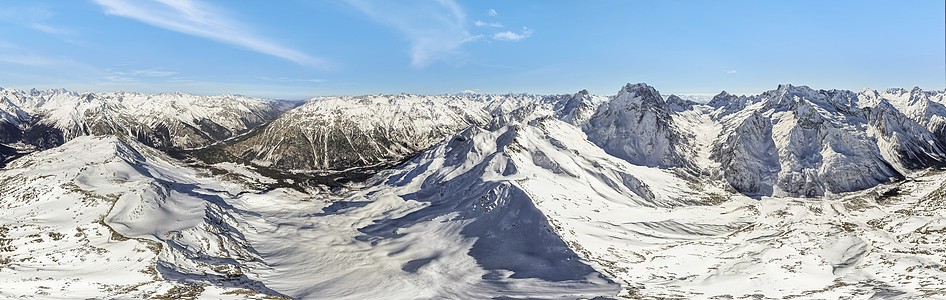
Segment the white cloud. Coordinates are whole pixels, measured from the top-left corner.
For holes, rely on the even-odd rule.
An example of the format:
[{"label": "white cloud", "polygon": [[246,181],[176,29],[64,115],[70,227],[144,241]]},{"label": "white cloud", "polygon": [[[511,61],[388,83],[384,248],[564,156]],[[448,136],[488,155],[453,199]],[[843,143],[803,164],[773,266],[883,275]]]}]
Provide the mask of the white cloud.
[{"label": "white cloud", "polygon": [[35,23],[30,26],[31,28],[50,34],[54,35],[65,36],[73,35],[75,33],[70,30],[56,27],[44,24],[39,23]]},{"label": "white cloud", "polygon": [[106,14],[114,15],[133,19],[154,26],[187,34],[206,38],[243,47],[258,52],[282,58],[304,65],[321,67],[326,64],[323,60],[283,46],[252,34],[246,26],[219,13],[217,9],[208,5],[195,0],[92,0],[106,9]]},{"label": "white cloud", "polygon": [[123,76],[144,77],[163,77],[172,76],[178,74],[177,72],[167,71],[163,71],[159,69],[149,69],[145,70],[134,70],[127,72],[114,72],[114,74]]},{"label": "white cloud", "polygon": [[489,23],[478,20],[474,22],[474,25],[478,27],[482,27],[487,26],[491,27],[500,28],[504,26],[502,24],[497,22],[495,23]]},{"label": "white cloud", "polygon": [[[107,71],[111,71],[110,75],[103,77],[110,82],[138,82],[139,80],[150,81],[153,80],[148,78],[160,78],[173,76],[179,74],[178,72],[168,71],[162,70],[158,68],[151,69],[122,71],[117,71],[105,70]],[[171,78],[171,80],[167,80],[168,82],[176,78]]]},{"label": "white cloud", "polygon": [[523,30],[519,33],[514,32],[510,31],[501,32],[494,34],[492,38],[495,40],[510,41],[518,41],[530,37],[533,32],[532,30],[527,28],[528,27],[523,27]]},{"label": "white cloud", "polygon": [[377,22],[394,28],[403,34],[411,43],[410,55],[412,67],[419,68],[425,67],[436,61],[448,61],[458,55],[463,44],[479,39],[480,35],[472,35],[465,29],[466,16],[462,9],[452,0],[420,1],[412,1],[408,2],[383,0],[345,0],[348,4],[357,9]]},{"label": "white cloud", "polygon": [[726,73],[729,74],[734,74],[738,72],[735,70],[727,70]]},{"label": "white cloud", "polygon": [[489,9],[488,14],[493,17],[499,16],[498,15],[498,14],[496,10],[494,9]]},{"label": "white cloud", "polygon": [[123,76],[105,76],[104,78],[110,82],[132,82],[136,81],[132,78]]}]

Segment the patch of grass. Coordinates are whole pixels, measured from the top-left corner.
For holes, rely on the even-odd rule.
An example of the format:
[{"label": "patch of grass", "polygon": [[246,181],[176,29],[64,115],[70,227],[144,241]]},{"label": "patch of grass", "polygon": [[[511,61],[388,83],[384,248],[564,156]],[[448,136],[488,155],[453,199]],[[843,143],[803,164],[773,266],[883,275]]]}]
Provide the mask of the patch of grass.
[{"label": "patch of grass", "polygon": [[269,295],[263,294],[257,291],[249,289],[236,289],[232,290],[222,293],[225,295],[240,295],[250,297],[262,297],[262,299],[279,300],[289,300],[289,298],[278,296]]},{"label": "patch of grass", "polygon": [[205,148],[190,150],[167,150],[168,155],[196,168],[209,170],[212,176],[228,176],[228,171],[213,167],[214,164],[228,162],[245,165],[258,174],[275,180],[277,183],[263,184],[262,189],[271,189],[284,188],[293,189],[305,193],[314,188],[320,187],[326,187],[330,188],[343,187],[352,182],[363,182],[382,170],[389,169],[402,164],[415,156],[408,156],[398,161],[348,169],[305,172],[301,171],[292,171],[257,165],[246,159],[232,155],[220,145],[216,145]]},{"label": "patch of grass", "polygon": [[848,232],[855,232],[855,230],[857,227],[857,225],[853,223],[845,222],[844,221],[841,225],[842,229]]},{"label": "patch of grass", "polygon": [[47,235],[55,241],[57,241],[62,240],[65,236],[66,235],[56,232],[48,232]]},{"label": "patch of grass", "polygon": [[203,286],[195,284],[188,285],[176,286],[170,289],[169,291],[162,295],[153,295],[152,299],[168,300],[187,299],[197,299],[204,290]]}]

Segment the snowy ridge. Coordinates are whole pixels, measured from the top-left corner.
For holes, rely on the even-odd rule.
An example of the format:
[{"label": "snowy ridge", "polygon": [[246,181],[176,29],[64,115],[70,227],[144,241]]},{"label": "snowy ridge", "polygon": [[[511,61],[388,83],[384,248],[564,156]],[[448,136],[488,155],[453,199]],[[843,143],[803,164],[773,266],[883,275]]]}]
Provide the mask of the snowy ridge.
[{"label": "snowy ridge", "polygon": [[[54,149],[34,153],[14,162],[0,174],[0,202],[5,207],[0,228],[4,241],[0,279],[6,287],[0,294],[6,297],[22,294],[65,295],[72,297],[125,297],[138,298],[162,295],[169,297],[186,290],[227,292],[228,285],[278,296],[241,272],[256,261],[254,252],[243,244],[241,236],[235,235],[227,221],[233,213],[225,203],[212,201],[219,191],[194,187],[201,182],[194,172],[174,165],[159,152],[140,144],[115,137],[92,137],[82,136]],[[213,283],[207,289],[194,283]]]},{"label": "snowy ridge", "polygon": [[580,126],[586,123],[601,104],[608,101],[608,97],[590,94],[586,89],[569,95],[553,95],[530,99],[514,98],[491,103],[487,108],[492,115],[492,119],[486,128],[491,129],[500,128],[510,123],[523,122],[538,118],[545,117],[555,118],[576,126]]},{"label": "snowy ridge", "polygon": [[149,145],[161,148],[189,148],[202,147],[234,136],[270,120],[292,107],[290,103],[231,95],[209,96],[200,96],[178,93],[153,95],[130,92],[102,93],[76,93],[63,90],[27,91],[0,89],[0,142],[10,143],[21,142],[43,149],[56,146],[79,136],[119,133],[131,136]]}]

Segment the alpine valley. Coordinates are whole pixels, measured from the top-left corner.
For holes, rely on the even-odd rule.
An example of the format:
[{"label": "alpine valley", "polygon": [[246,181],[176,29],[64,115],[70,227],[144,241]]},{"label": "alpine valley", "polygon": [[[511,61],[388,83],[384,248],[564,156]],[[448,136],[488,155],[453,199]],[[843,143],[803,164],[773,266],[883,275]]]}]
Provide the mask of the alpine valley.
[{"label": "alpine valley", "polygon": [[738,96],[723,92],[704,103],[664,94],[645,84],[628,84],[610,97],[582,91],[569,95],[386,95],[319,97],[297,102],[224,95],[100,93],[0,89],[0,298],[72,299],[79,298],[230,299],[645,299],[936,298],[946,292],[946,91],[892,89],[881,91],[820,90],[786,84],[758,95]]}]

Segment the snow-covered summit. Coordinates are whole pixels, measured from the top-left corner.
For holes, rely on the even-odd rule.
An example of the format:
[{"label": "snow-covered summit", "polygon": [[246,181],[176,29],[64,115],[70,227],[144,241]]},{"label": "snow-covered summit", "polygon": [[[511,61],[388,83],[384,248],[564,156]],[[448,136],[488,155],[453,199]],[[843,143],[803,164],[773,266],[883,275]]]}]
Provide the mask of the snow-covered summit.
[{"label": "snow-covered summit", "polygon": [[687,136],[679,130],[670,115],[674,112],[654,88],[642,83],[625,85],[613,99],[600,105],[595,113],[583,127],[589,139],[610,154],[625,159],[634,164],[649,166],[676,167],[689,165],[683,152],[688,150]]}]

